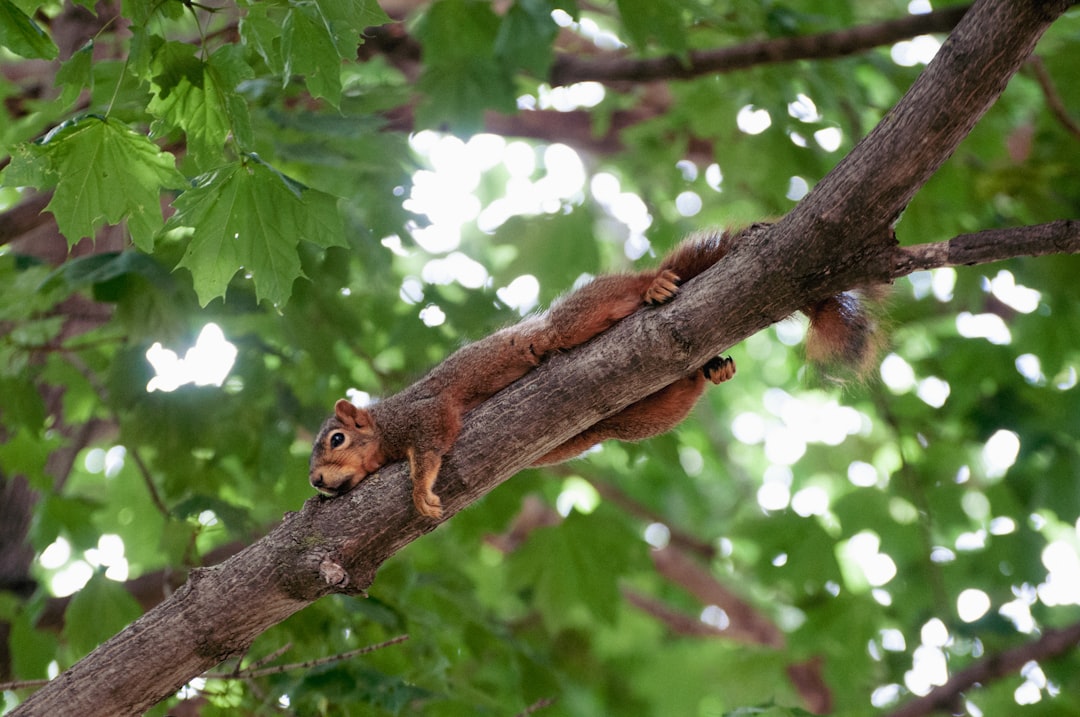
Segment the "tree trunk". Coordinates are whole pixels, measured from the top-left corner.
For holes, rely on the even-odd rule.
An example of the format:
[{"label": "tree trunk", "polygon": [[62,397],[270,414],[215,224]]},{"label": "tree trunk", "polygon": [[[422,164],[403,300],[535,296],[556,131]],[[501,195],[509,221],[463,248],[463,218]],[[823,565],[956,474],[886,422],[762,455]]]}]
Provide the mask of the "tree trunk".
[{"label": "tree trunk", "polygon": [[[815,300],[859,284],[890,280],[905,256],[891,238],[890,226],[917,190],[946,159],[1027,58],[1042,32],[1072,3],[987,0],[976,4],[965,16],[932,63],[897,106],[795,210],[777,224],[754,232],[718,265],[685,286],[679,300],[662,308],[642,310],[583,348],[555,358],[473,411],[441,472],[437,487],[448,519],[561,442],[604,417],[670,383],[728,347]],[[359,594],[373,581],[377,567],[400,548],[437,527],[413,510],[405,467],[395,463],[340,499],[311,498],[300,512],[289,514],[268,536],[216,567],[195,571],[180,590],[29,698],[12,715],[137,715],[224,658],[241,654],[262,631],[331,591]],[[1075,236],[1076,223],[1064,227]]]}]

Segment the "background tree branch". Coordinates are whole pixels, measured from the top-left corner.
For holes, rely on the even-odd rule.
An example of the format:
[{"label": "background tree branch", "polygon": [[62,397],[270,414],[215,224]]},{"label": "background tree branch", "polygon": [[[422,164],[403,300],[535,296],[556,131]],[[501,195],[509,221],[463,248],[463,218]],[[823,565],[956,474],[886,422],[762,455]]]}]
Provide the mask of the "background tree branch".
[{"label": "background tree branch", "polygon": [[1017,672],[1027,663],[1033,661],[1040,662],[1051,660],[1072,649],[1080,642],[1080,622],[1060,629],[1047,630],[1038,639],[1026,644],[985,656],[952,676],[947,683],[935,688],[927,694],[907,702],[900,708],[888,713],[887,717],[919,717],[936,713],[956,713],[964,711],[963,700],[964,693],[977,685],[985,685]]},{"label": "background tree branch", "polygon": [[615,53],[585,57],[568,54],[558,56],[549,74],[552,87],[587,81],[610,83],[683,79],[708,74],[723,74],[766,64],[808,59],[838,58],[919,35],[950,32],[968,10],[970,6],[956,6],[854,28],[795,37],[749,42],[726,48],[689,52],[687,58],[672,56],[642,59],[622,57]]}]

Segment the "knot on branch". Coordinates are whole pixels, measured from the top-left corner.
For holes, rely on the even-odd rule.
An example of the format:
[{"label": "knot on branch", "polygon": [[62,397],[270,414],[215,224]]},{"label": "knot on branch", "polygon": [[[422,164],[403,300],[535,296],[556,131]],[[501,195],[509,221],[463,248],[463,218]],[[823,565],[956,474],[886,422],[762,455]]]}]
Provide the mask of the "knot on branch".
[{"label": "knot on branch", "polygon": [[329,556],[325,556],[320,563],[319,568],[319,574],[321,579],[328,585],[335,587],[346,587],[349,583],[349,577],[347,571],[337,562]]}]

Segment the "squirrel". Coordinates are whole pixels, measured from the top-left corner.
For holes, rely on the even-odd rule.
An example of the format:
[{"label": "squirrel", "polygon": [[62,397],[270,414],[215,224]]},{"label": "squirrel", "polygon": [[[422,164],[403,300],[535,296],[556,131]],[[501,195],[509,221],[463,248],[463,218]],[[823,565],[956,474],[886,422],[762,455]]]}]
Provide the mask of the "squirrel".
[{"label": "squirrel", "polygon": [[[460,433],[464,414],[538,366],[546,357],[584,343],[643,307],[664,304],[676,297],[680,286],[721,260],[744,235],[762,225],[752,225],[736,233],[706,232],[687,238],[656,267],[632,274],[601,275],[555,302],[546,313],[534,315],[457,350],[424,377],[402,391],[363,409],[341,398],[316,435],[310,462],[309,481],[321,494],[333,497],[347,492],[386,463],[407,459],[413,486],[413,502],[420,513],[436,520],[442,516],[441,502],[433,489],[444,456],[448,453]],[[535,460],[532,465],[549,465],[570,459],[609,437],[633,442],[669,431],[686,417],[708,382],[718,384],[735,376],[735,365],[732,358],[716,357],[694,372],[596,424]],[[861,367],[872,357],[874,325],[856,297],[841,293],[801,309],[810,319],[806,353],[811,360]]]}]

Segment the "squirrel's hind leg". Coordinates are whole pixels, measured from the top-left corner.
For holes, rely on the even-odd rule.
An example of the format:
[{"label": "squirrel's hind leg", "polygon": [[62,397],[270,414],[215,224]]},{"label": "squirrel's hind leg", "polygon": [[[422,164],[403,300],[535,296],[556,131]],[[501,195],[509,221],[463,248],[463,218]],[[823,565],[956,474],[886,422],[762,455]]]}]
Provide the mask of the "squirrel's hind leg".
[{"label": "squirrel's hind leg", "polygon": [[734,377],[735,365],[733,358],[717,356],[692,375],[679,380],[601,421],[537,459],[532,465],[550,465],[574,458],[595,444],[611,438],[627,441],[635,441],[658,435],[672,429],[686,417],[705,388],[706,380],[717,384]]},{"label": "squirrel's hind leg", "polygon": [[407,455],[413,487],[413,501],[418,511],[429,518],[438,519],[442,517],[441,499],[432,491],[441,466],[442,456],[433,451],[419,451],[411,446],[407,451]]},{"label": "squirrel's hind leg", "polygon": [[599,422],[536,460],[532,465],[550,465],[574,458],[589,448],[607,439],[634,441],[645,439],[668,431],[685,418],[705,387],[704,373],[699,371],[690,376],[679,380],[641,400],[628,406],[621,411]]}]

